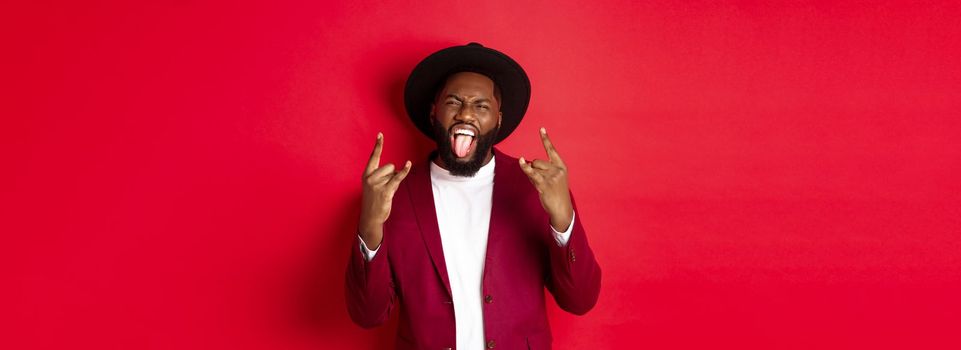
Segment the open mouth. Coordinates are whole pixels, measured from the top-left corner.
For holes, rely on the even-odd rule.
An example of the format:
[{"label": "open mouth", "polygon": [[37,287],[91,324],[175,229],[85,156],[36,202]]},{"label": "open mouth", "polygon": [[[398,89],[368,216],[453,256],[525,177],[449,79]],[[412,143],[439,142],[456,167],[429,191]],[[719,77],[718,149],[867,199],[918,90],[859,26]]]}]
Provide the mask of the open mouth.
[{"label": "open mouth", "polygon": [[477,135],[477,129],[466,124],[458,124],[451,129],[450,136],[451,145],[453,153],[459,158],[464,158],[471,154],[475,147],[475,142]]}]

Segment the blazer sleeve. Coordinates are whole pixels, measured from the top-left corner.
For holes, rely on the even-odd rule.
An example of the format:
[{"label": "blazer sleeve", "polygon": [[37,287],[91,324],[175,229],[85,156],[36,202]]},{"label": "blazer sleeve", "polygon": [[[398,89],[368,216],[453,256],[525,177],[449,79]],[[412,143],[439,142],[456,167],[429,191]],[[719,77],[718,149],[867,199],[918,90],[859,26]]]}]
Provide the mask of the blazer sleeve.
[{"label": "blazer sleeve", "polygon": [[[598,299],[601,282],[601,270],[589,245],[586,234],[582,225],[583,217],[577,210],[572,193],[571,197],[576,217],[571,235],[566,245],[562,247],[554,243],[553,238],[548,245],[550,260],[550,273],[548,277],[547,286],[557,303],[563,310],[578,315],[583,315],[594,307]],[[544,226],[552,236],[549,220]]]},{"label": "blazer sleeve", "polygon": [[389,235],[385,234],[377,253],[370,261],[366,260],[356,241],[352,240],[350,256],[346,273],[345,293],[348,312],[352,320],[361,327],[372,328],[380,325],[386,322],[394,305],[396,297],[389,260]]}]

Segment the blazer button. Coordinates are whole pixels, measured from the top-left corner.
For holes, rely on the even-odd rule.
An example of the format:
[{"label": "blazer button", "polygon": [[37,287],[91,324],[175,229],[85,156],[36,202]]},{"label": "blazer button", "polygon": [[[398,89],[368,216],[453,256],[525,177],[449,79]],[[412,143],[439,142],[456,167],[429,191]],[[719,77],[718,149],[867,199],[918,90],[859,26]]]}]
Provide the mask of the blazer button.
[{"label": "blazer button", "polygon": [[576,260],[575,254],[573,250],[573,248],[570,252],[570,260],[571,262],[575,262]]},{"label": "blazer button", "polygon": [[485,298],[485,302],[489,304],[493,302],[493,297],[491,295],[487,295]]},{"label": "blazer button", "polygon": [[486,345],[488,349],[494,349],[496,344],[495,344],[494,340],[489,340]]}]

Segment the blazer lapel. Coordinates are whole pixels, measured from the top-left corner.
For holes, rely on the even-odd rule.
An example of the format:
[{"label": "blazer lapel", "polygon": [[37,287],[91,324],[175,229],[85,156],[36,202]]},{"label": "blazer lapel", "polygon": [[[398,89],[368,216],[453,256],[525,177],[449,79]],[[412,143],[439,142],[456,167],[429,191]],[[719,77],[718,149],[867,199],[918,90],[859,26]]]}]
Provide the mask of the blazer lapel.
[{"label": "blazer lapel", "polygon": [[487,278],[489,271],[493,271],[493,266],[496,262],[496,253],[501,250],[497,249],[500,242],[500,233],[504,231],[501,228],[503,219],[510,217],[509,207],[505,205],[510,200],[511,189],[511,185],[507,176],[508,167],[513,165],[495,148],[491,148],[495,158],[494,179],[494,183],[492,193],[492,207],[489,222],[487,246],[485,261],[485,266],[482,279],[482,286]]},{"label": "blazer lapel", "polygon": [[417,169],[412,169],[407,180],[411,187],[409,191],[413,207],[416,213],[417,222],[422,236],[435,268],[436,272],[442,281],[449,297],[451,297],[451,289],[442,246],[434,203],[430,172],[430,158],[427,163]]}]

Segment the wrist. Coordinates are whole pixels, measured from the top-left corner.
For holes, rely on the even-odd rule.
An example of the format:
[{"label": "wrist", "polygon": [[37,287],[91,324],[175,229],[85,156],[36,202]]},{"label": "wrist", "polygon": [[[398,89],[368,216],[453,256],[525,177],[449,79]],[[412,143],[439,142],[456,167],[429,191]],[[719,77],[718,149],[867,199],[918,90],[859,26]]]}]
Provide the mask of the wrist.
[{"label": "wrist", "polygon": [[379,246],[383,236],[383,224],[372,224],[370,225],[360,225],[358,230],[358,234],[368,247],[375,247]]},{"label": "wrist", "polygon": [[562,215],[551,215],[550,220],[551,225],[556,231],[560,232],[564,232],[568,230],[573,220],[573,213],[572,209],[569,213]]}]

